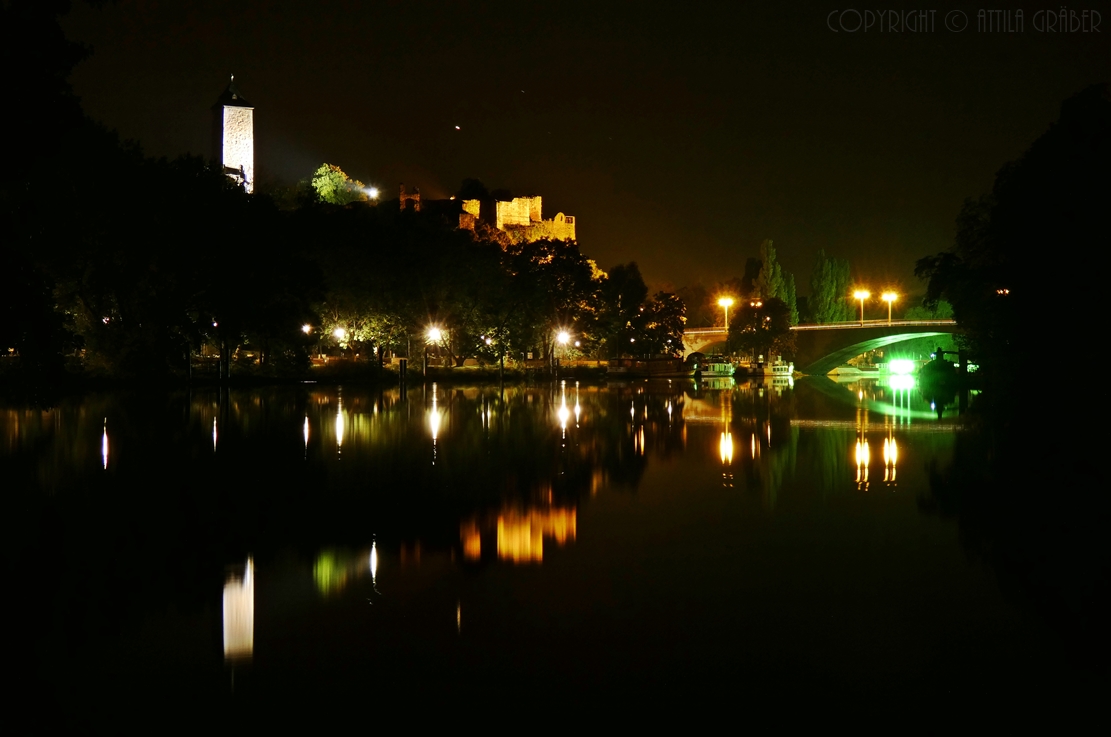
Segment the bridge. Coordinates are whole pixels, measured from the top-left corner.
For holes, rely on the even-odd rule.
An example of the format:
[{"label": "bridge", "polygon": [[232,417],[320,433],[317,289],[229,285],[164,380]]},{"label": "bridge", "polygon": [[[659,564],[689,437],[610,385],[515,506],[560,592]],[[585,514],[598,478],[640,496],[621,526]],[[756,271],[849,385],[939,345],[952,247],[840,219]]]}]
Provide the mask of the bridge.
[{"label": "bridge", "polygon": [[[951,320],[872,320],[861,322],[793,326],[791,330],[796,331],[796,354],[793,358],[797,372],[823,375],[852,358],[865,352],[911,339],[946,335],[960,332],[956,322]],[[684,355],[694,352],[724,352],[727,333],[725,327],[687,329],[684,333]]]}]

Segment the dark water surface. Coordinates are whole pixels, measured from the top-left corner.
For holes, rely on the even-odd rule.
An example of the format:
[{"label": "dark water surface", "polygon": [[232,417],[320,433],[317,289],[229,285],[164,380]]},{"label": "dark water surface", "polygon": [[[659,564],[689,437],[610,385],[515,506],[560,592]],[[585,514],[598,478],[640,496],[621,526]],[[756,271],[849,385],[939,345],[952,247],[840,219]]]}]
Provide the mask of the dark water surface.
[{"label": "dark water surface", "polygon": [[19,639],[31,651],[25,680],[56,716],[92,722],[138,703],[180,703],[199,710],[244,700],[337,699],[360,694],[480,692],[485,689],[597,694],[646,687],[731,689],[747,698],[804,701],[816,694],[853,698],[978,699],[989,691],[1011,697],[1102,693],[1102,675],[1083,666],[1083,653],[1029,603],[998,584],[996,571],[962,543],[959,523],[935,512],[927,467],[946,468],[963,428],[955,410],[938,411],[914,389],[803,379],[798,385],[638,383],[599,389],[571,384],[526,388],[413,387],[407,393],[321,386],[92,395],[46,408],[0,406],[0,465],[8,506],[6,532]]}]

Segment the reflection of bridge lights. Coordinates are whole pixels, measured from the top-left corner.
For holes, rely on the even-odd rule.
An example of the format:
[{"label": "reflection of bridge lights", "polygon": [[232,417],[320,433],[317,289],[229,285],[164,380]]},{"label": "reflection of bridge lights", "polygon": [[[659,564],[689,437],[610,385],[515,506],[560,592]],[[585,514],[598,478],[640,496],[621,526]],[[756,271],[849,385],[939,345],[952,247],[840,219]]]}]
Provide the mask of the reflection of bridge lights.
[{"label": "reflection of bridge lights", "polygon": [[891,482],[895,482],[896,478],[896,469],[898,458],[898,449],[894,437],[884,439],[883,454],[885,469],[884,481]]},{"label": "reflection of bridge lights", "polygon": [[867,488],[869,471],[870,457],[869,445],[867,439],[862,439],[858,438],[856,442],[855,451],[855,459],[857,466],[857,474],[856,481],[859,487]]},{"label": "reflection of bridge lights", "polygon": [[562,429],[566,431],[567,423],[571,413],[566,404],[562,404],[558,411],[558,415]]},{"label": "reflection of bridge lights", "polygon": [[751,449],[751,455],[753,459],[756,457],[757,446],[756,443],[755,434],[752,434],[750,447]]},{"label": "reflection of bridge lights", "polygon": [[734,448],[731,433],[726,431],[722,431],[719,443],[719,452],[723,465],[731,465],[733,458]]},{"label": "reflection of bridge lights", "polygon": [[218,434],[217,429],[217,421],[214,417],[213,424],[212,436],[213,442],[213,450],[216,450]]},{"label": "reflection of bridge lights", "polygon": [[915,377],[903,374],[889,376],[888,384],[892,389],[899,390],[907,390],[915,388],[916,382]]},{"label": "reflection of bridge lights", "polygon": [[108,461],[109,449],[109,443],[106,428],[106,418],[105,418],[102,436],[102,457],[104,470],[106,470]]}]

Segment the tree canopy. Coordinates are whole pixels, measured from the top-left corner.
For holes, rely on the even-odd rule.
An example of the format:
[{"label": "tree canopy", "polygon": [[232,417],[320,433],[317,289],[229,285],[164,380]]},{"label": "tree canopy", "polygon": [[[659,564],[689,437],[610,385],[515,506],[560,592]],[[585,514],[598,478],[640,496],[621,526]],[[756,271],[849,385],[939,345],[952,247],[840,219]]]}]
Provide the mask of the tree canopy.
[{"label": "tree canopy", "polygon": [[361,182],[350,178],[337,166],[331,164],[323,163],[314,173],[311,180],[311,184],[321,202],[338,205],[344,205],[357,201],[365,201],[369,199],[366,190],[366,186]]},{"label": "tree canopy", "polygon": [[[1070,347],[1081,343],[1088,327],[1085,320],[1095,315],[1103,293],[1103,272],[1092,263],[1108,239],[1106,213],[1111,197],[1111,96],[1106,85],[1094,85],[1062,103],[1059,120],[1016,161],[1006,165],[998,172],[991,194],[967,202],[959,214],[955,244],[950,250],[919,260],[915,273],[928,280],[927,302],[949,301],[975,359],[998,380],[1018,381],[1013,372],[1037,340]],[[1046,270],[1038,264],[1054,264],[1056,274],[1068,273],[1067,287],[1057,295],[1046,283]]]},{"label": "tree canopy", "polygon": [[849,300],[852,283],[849,261],[842,259],[828,257],[823,249],[818,252],[810,283],[811,292],[807,304],[811,321],[821,324],[832,323],[853,319],[853,309]]}]

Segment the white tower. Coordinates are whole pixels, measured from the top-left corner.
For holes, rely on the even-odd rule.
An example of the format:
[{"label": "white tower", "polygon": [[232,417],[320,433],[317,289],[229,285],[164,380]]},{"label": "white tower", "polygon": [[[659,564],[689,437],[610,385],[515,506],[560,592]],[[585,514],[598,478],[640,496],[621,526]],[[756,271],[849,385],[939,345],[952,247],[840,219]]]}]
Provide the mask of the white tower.
[{"label": "white tower", "polygon": [[254,171],[253,108],[242,96],[236,88],[233,75],[228,87],[213,106],[214,138],[214,153],[216,160],[222,163],[225,173],[243,185],[248,193],[253,192]]}]

